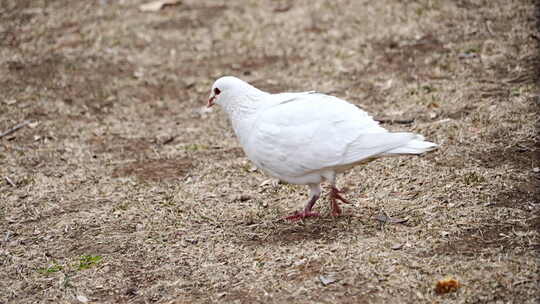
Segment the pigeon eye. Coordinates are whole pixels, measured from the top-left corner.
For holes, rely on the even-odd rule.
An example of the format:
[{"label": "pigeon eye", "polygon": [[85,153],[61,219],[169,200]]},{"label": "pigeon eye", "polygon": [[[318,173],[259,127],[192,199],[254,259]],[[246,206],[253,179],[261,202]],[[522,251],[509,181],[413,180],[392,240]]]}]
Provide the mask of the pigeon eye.
[{"label": "pigeon eye", "polygon": [[214,93],[215,95],[219,95],[221,92],[218,88],[214,88]]}]

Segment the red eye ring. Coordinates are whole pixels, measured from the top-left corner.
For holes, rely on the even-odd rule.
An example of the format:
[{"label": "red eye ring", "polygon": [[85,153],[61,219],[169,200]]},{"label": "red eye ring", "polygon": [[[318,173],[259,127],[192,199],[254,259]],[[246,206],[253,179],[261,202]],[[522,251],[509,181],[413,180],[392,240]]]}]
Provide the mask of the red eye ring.
[{"label": "red eye ring", "polygon": [[219,95],[221,92],[218,88],[214,88],[214,93],[215,95]]}]

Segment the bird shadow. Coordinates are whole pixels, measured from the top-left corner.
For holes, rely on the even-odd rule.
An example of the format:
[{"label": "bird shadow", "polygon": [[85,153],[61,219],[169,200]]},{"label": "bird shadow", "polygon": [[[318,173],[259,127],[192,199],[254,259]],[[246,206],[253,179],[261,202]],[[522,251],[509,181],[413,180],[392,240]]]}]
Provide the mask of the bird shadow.
[{"label": "bird shadow", "polygon": [[[283,219],[271,221],[265,221],[260,223],[248,225],[245,223],[238,223],[238,225],[245,225],[251,229],[243,230],[247,232],[242,236],[238,236],[244,245],[258,246],[265,244],[270,244],[289,245],[312,241],[317,241],[323,243],[332,243],[339,239],[343,234],[352,233],[358,234],[358,223],[370,225],[375,224],[369,219],[354,215],[342,215],[338,217],[329,216],[325,217],[312,218],[302,221],[291,221]],[[364,235],[370,237],[369,232]]]}]

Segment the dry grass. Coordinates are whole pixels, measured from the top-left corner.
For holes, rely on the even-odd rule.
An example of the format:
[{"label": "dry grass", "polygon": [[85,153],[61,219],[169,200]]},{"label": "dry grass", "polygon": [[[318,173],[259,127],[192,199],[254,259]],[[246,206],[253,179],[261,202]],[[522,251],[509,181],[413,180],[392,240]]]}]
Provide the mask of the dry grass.
[{"label": "dry grass", "polygon": [[[534,1],[441,1],[211,1],[189,0],[154,14],[138,12],[139,0],[59,1],[3,0],[0,10],[0,133],[27,119],[35,122],[0,140],[0,303],[54,302],[74,304],[81,295],[93,302],[142,303],[190,303],[209,302],[254,303],[444,303],[532,303],[539,300],[540,205],[538,200],[539,176],[538,113],[540,101],[537,13]],[[379,117],[416,120],[410,125],[390,124],[388,128],[415,131],[442,145],[441,150],[422,157],[379,160],[353,170],[338,180],[355,205],[344,207],[344,217],[324,217],[294,224],[279,219],[304,205],[307,190],[300,186],[261,184],[267,177],[251,170],[222,112],[200,112],[214,78],[227,74],[237,75],[271,92],[318,89],[353,101]],[[434,290],[438,280],[456,278],[461,286],[456,292],[439,295]],[[403,224],[382,224],[373,217],[381,213],[409,220]],[[322,201],[315,207],[328,215],[328,202]],[[323,287],[319,275],[338,280]]]}]

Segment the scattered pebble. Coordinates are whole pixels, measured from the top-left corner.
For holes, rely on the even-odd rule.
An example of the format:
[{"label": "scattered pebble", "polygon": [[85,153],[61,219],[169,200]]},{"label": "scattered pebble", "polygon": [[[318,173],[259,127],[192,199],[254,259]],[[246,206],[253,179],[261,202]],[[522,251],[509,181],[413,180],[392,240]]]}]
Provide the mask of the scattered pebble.
[{"label": "scattered pebble", "polygon": [[540,172],[540,168],[536,167],[531,170],[535,173],[539,173]]}]

